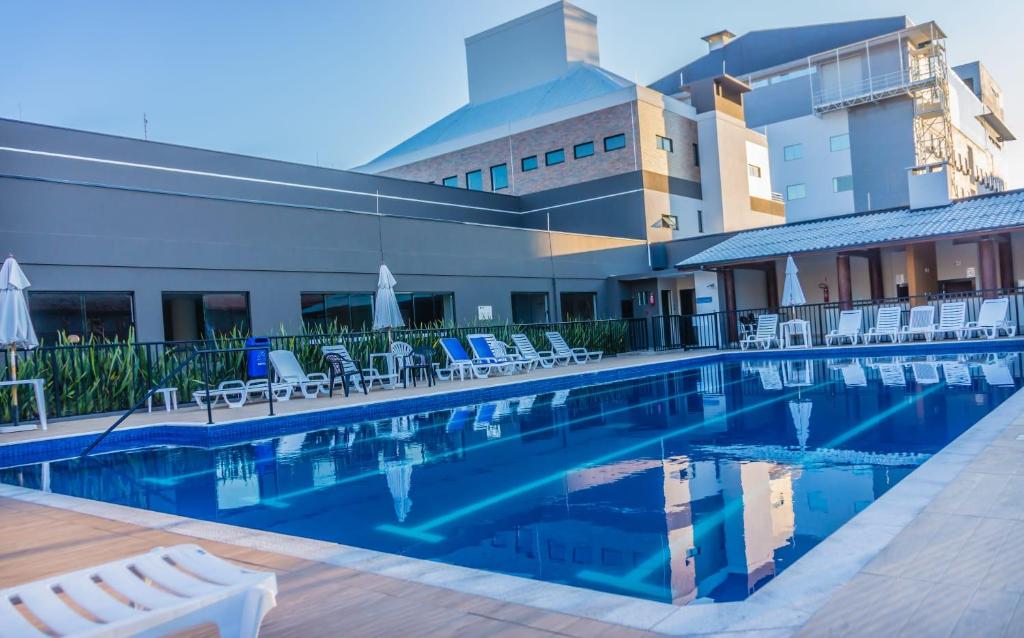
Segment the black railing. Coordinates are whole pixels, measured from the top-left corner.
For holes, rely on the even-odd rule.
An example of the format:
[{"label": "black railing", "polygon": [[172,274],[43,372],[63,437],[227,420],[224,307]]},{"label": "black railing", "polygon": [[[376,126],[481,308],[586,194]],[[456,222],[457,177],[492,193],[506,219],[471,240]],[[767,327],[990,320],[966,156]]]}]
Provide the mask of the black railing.
[{"label": "black railing", "polygon": [[[48,416],[55,418],[121,412],[138,403],[148,390],[173,371],[167,386],[176,387],[183,404],[190,401],[195,391],[228,380],[245,379],[246,357],[245,336],[171,342],[137,342],[89,343],[77,345],[46,345],[30,351],[20,350],[18,354],[19,378],[43,378],[46,395]],[[539,350],[550,349],[544,334],[548,330],[560,332],[570,344],[603,351],[608,355],[650,349],[647,319],[640,318],[527,324],[502,324],[393,330],[392,339],[408,342],[416,348],[435,348],[435,362],[445,360],[436,345],[441,337],[455,336],[464,340],[467,334],[489,332],[507,342],[515,332],[525,333]],[[292,350],[307,372],[326,370],[320,347],[329,344],[344,343],[354,358],[363,365],[369,365],[369,354],[387,351],[387,334],[382,332],[345,332],[334,334],[269,335],[270,349]],[[0,422],[10,421],[10,393],[0,393]],[[8,378],[7,352],[0,350],[0,380]],[[32,419],[35,411],[34,401],[21,405],[22,418]],[[187,360],[196,350],[207,352],[200,359]]]}]

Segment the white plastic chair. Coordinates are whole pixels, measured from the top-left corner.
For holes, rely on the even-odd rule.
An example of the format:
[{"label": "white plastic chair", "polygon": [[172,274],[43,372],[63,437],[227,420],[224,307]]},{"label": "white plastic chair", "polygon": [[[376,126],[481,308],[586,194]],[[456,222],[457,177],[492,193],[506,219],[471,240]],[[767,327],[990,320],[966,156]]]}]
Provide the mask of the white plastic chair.
[{"label": "white plastic chair", "polygon": [[570,347],[558,331],[550,331],[545,333],[547,338],[551,344],[554,354],[560,357],[570,356],[573,361],[578,364],[582,364],[592,360],[599,361],[603,358],[603,351],[591,351],[585,348],[579,347]]},{"label": "white plastic chair", "polygon": [[866,332],[862,337],[863,342],[866,344],[873,341],[881,344],[882,338],[888,338],[891,342],[895,343],[900,339],[902,309],[898,306],[883,306],[878,309],[875,325]]},{"label": "white plastic chair", "polygon": [[980,307],[977,321],[969,322],[965,325],[962,334],[963,338],[977,334],[991,339],[996,338],[1001,330],[1009,337],[1016,335],[1016,326],[1010,323],[1007,317],[1009,306],[1009,299],[1003,296],[1002,298],[985,300]]},{"label": "white plastic chair", "polygon": [[758,316],[756,329],[753,335],[748,334],[740,342],[741,349],[745,350],[752,345],[763,349],[767,349],[771,348],[772,343],[781,346],[778,336],[778,314],[763,314]]},{"label": "white plastic chair", "polygon": [[920,335],[924,336],[926,340],[931,341],[933,337],[935,328],[934,319],[935,307],[928,305],[911,308],[908,324],[902,327],[900,333],[900,341],[912,340],[915,336]]},{"label": "white plastic chair", "polygon": [[863,309],[841,311],[838,326],[827,334],[825,338],[826,345],[831,345],[835,342],[840,343],[846,339],[850,340],[851,345],[856,345],[861,336],[863,319]]},{"label": "white plastic chair", "polygon": [[[50,635],[102,637],[143,636],[164,636],[208,623],[215,623],[221,636],[256,637],[264,615],[276,605],[277,584],[275,574],[244,569],[212,555],[195,545],[188,544],[166,548],[157,548],[145,554],[0,590],[0,635],[30,638],[43,638]],[[46,626],[48,634],[35,627],[21,611],[22,606]]]},{"label": "white plastic chair", "polygon": [[306,399],[316,399],[321,393],[328,394],[329,379],[325,373],[311,373],[307,375],[292,352],[285,350],[270,351],[269,358],[279,383],[286,383],[299,390]]}]

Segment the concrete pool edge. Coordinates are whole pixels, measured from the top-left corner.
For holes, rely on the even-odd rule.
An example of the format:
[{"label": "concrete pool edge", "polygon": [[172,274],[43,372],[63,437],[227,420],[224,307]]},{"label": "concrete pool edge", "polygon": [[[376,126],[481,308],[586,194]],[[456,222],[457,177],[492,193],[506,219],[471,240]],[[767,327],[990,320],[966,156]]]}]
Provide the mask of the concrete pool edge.
[{"label": "concrete pool edge", "polygon": [[[744,602],[697,604],[681,607],[634,598],[336,544],[210,522],[0,484],[0,496],[142,526],[340,566],[508,602],[661,633],[710,634],[726,632],[770,632],[783,636],[794,632],[875,557],[931,503],[1024,409],[1024,389],[1020,389],[856,516],[851,519]],[[847,348],[804,352],[824,356],[850,353]],[[694,358],[708,359],[733,353],[711,353]]]}]

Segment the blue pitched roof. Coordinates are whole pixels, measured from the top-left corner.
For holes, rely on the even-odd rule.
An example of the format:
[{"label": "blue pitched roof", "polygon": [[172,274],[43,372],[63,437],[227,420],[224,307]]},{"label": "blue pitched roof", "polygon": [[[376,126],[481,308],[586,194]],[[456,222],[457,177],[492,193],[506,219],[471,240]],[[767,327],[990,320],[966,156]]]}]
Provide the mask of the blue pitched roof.
[{"label": "blue pitched roof", "polygon": [[549,82],[515,93],[478,104],[468,103],[377,157],[368,164],[399,156],[477,132],[501,126],[513,121],[533,116],[611,93],[632,85],[633,83],[603,69],[586,63],[579,62],[571,64],[566,74]]},{"label": "blue pitched roof", "polygon": [[653,89],[669,95],[677,93],[680,86],[680,72],[685,84],[723,74],[723,62],[725,73],[737,77],[807,57],[811,55],[904,29],[910,24],[905,16],[892,17],[764,30],[752,31],[732,40],[722,47],[712,51],[649,85]]},{"label": "blue pitched roof", "polygon": [[913,210],[906,207],[869,212],[743,231],[705,250],[679,262],[676,266],[686,268],[784,256],[790,254],[827,251],[849,248],[1004,229],[1024,226],[1024,189],[962,199],[947,205]]}]

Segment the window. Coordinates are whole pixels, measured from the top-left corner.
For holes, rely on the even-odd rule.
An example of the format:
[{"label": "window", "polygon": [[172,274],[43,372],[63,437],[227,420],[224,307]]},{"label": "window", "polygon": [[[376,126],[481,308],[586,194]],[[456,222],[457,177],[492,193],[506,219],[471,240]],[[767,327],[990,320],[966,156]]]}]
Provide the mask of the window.
[{"label": "window", "polygon": [[459,185],[458,180],[458,176],[451,176],[443,178],[442,183],[444,186],[451,187],[458,187]]},{"label": "window", "polygon": [[563,163],[565,160],[565,154],[564,149],[559,149],[550,151],[545,154],[545,162],[547,166],[555,165]]},{"label": "window", "polygon": [[247,335],[250,331],[249,299],[248,292],[189,293],[163,292],[162,299],[165,340],[172,341],[206,339],[236,331]]},{"label": "window", "polygon": [[467,172],[465,176],[466,178],[466,188],[470,190],[483,190],[483,185],[482,170],[474,170],[476,171]]},{"label": "window", "polygon": [[536,155],[525,157],[521,159],[521,170],[524,172],[532,171],[538,168],[538,159]]},{"label": "window", "polygon": [[804,150],[802,142],[797,144],[784,146],[784,161],[791,161],[804,158]]},{"label": "window", "polygon": [[417,292],[415,293],[396,293],[400,310],[407,327],[415,328],[442,325],[454,325],[454,295],[450,292]]},{"label": "window", "polygon": [[507,189],[509,185],[508,178],[508,168],[506,163],[490,167],[490,173],[492,190],[495,191]]},{"label": "window", "polygon": [[28,291],[28,303],[33,326],[39,339],[52,344],[56,342],[60,333],[87,341],[90,337],[98,339],[128,339],[134,325],[133,297],[131,292],[46,292]]},{"label": "window", "polygon": [[608,152],[621,149],[625,147],[625,134],[617,134],[609,137],[605,137],[603,142],[604,146],[604,151]]},{"label": "window", "polygon": [[542,323],[549,321],[549,293],[537,292],[512,292],[511,297],[512,321],[517,324]]},{"label": "window", "polygon": [[836,193],[849,191],[853,190],[853,179],[852,175],[844,175],[846,176],[834,177],[833,180],[833,191]]},{"label": "window", "polygon": [[835,152],[850,149],[849,133],[840,135],[832,136],[829,139],[829,143],[830,151]]},{"label": "window", "polygon": [[790,201],[800,199],[806,197],[806,189],[805,184],[799,184],[788,185],[786,188],[786,199]]},{"label": "window", "polygon": [[563,321],[576,320],[593,320],[596,316],[596,293],[582,293],[575,292],[571,293],[561,293],[560,298],[562,318]]},{"label": "window", "polygon": [[674,230],[678,230],[678,217],[674,215],[666,214],[661,215],[661,223],[662,227]]},{"label": "window", "polygon": [[574,146],[574,159],[579,159],[591,156],[594,154],[594,142],[585,142]]},{"label": "window", "polygon": [[307,328],[319,328],[329,332],[338,332],[346,331],[358,332],[372,329],[373,314],[372,309],[373,297],[372,293],[354,292],[339,292],[337,293],[302,293],[300,299],[303,322]]},{"label": "window", "polygon": [[699,167],[700,165],[700,159],[699,146],[697,143],[693,143],[692,146],[693,158],[694,166]]},{"label": "window", "polygon": [[698,233],[704,233],[704,227],[702,210],[697,210],[697,217]]},{"label": "window", "polygon": [[750,177],[759,178],[761,177],[761,169],[758,165],[748,164],[748,174]]},{"label": "window", "polygon": [[670,138],[656,135],[656,140],[657,148],[664,151],[669,152],[673,152],[673,140]]}]

